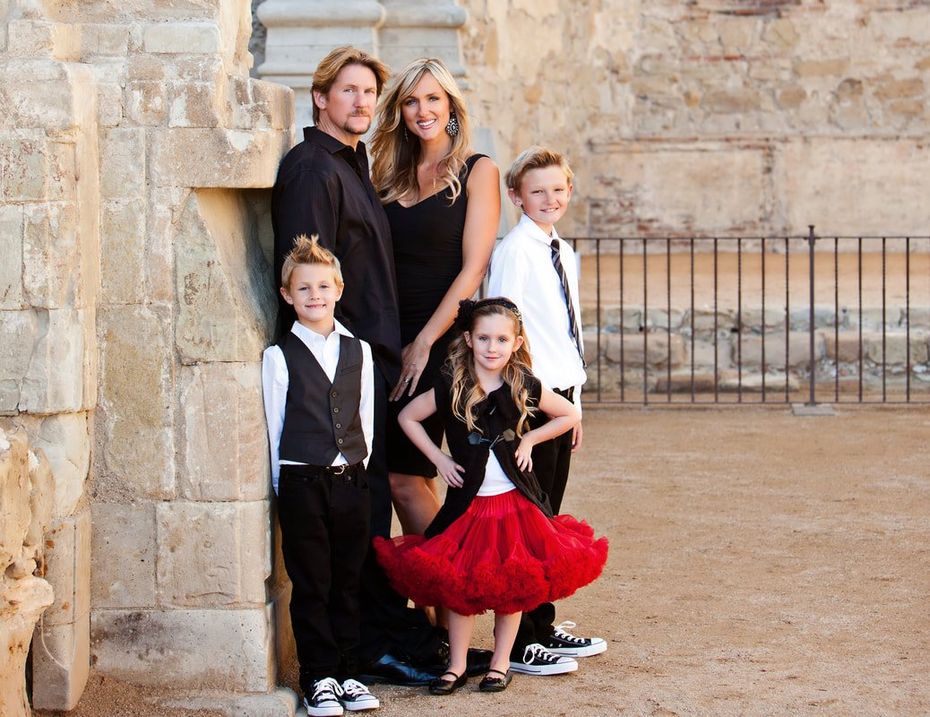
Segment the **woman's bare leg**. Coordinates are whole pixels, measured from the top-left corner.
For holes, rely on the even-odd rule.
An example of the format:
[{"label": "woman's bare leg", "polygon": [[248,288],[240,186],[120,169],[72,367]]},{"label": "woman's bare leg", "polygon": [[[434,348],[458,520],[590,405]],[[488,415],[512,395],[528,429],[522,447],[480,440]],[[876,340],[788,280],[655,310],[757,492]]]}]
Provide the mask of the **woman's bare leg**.
[{"label": "woman's bare leg", "polygon": [[405,535],[422,535],[439,510],[440,505],[435,486],[435,481],[425,477],[398,473],[390,473],[389,478],[393,503]]}]

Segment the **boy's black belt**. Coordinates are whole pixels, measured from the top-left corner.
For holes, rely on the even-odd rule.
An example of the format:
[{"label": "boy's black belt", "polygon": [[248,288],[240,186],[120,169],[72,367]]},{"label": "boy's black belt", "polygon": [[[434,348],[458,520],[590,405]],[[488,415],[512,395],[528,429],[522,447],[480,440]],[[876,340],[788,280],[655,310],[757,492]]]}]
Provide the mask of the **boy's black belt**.
[{"label": "boy's black belt", "polygon": [[335,466],[318,466],[303,464],[281,464],[281,471],[287,470],[288,474],[299,476],[308,477],[339,476],[345,478],[355,478],[363,464],[360,463],[350,465],[346,464]]}]

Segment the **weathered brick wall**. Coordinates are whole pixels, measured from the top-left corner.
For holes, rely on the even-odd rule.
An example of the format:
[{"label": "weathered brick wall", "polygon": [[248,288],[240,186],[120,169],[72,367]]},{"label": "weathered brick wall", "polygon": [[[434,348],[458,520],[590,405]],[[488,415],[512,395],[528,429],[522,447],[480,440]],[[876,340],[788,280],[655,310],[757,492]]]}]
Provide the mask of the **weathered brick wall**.
[{"label": "weathered brick wall", "polygon": [[247,0],[182,2],[0,2],[0,168],[3,182],[0,194],[0,309],[4,338],[0,352],[0,410],[48,455],[54,478],[47,578],[55,590],[55,602],[46,614],[43,648],[34,650],[34,706],[69,710],[81,695],[92,658],[98,671],[129,681],[192,691],[215,688],[220,710],[291,715],[293,696],[275,693],[273,599],[264,586],[271,569],[267,453],[260,396],[260,355],[267,343],[275,304],[268,258],[271,243],[266,200],[280,157],[291,144],[291,93],[285,88],[249,78],[251,12]]},{"label": "weathered brick wall", "polygon": [[926,85],[930,68],[930,7],[907,0],[803,3],[790,0],[708,0],[650,3],[464,0],[470,15],[462,36],[471,85],[470,97],[483,123],[496,131],[502,164],[531,142],[543,142],[567,150],[577,172],[575,201],[564,231],[583,235],[689,233],[797,234],[813,223],[826,233],[929,233],[921,199],[928,192],[926,135],[930,122],[926,104]]}]

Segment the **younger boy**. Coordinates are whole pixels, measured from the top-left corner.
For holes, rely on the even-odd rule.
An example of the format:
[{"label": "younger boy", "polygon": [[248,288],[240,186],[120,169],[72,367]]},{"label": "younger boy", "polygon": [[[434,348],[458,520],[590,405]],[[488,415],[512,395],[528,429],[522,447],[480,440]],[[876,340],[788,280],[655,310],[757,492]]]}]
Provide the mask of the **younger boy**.
[{"label": "younger boy", "polygon": [[339,261],[314,238],[300,235],[285,258],[281,275],[281,293],[298,317],[282,340],[264,351],[262,370],[263,393],[270,445],[273,486],[277,495],[285,566],[293,586],[289,609],[297,650],[304,703],[310,717],[343,716],[343,709],[355,711],[379,708],[379,700],[353,677],[357,670],[355,652],[359,643],[359,577],[368,547],[370,503],[365,467],[371,450],[373,427],[373,368],[370,345],[356,338],[334,318],[334,309],[344,290]]},{"label": "younger boy", "polygon": [[[507,234],[494,251],[489,277],[488,296],[507,296],[521,308],[533,361],[533,372],[545,386],[574,402],[580,409],[580,390],[586,380],[578,286],[578,264],[572,248],[558,236],[554,226],[567,210],[572,192],[572,171],[562,154],[534,145],[519,155],[506,175],[509,198],[522,212],[519,223]],[[603,638],[580,638],[566,631],[575,625],[567,621],[554,628],[555,608],[551,603],[546,603],[523,616],[511,659],[511,669],[516,672],[540,675],[560,674],[578,669],[574,658],[597,654],[607,649]],[[534,471],[543,490],[548,494],[553,512],[558,515],[567,482],[572,452],[581,446],[582,430],[579,423],[574,430],[534,447],[532,459]]]}]

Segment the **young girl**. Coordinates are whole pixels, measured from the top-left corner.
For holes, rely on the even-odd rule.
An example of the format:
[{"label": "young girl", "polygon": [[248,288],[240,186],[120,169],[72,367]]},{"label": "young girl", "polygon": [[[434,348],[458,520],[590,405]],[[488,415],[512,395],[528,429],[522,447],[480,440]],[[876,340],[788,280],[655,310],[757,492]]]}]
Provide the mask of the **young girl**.
[{"label": "young girl", "polygon": [[[544,602],[563,598],[597,578],[603,568],[608,550],[606,537],[594,540],[592,528],[568,515],[553,516],[533,474],[531,455],[533,446],[571,429],[581,417],[572,403],[544,388],[530,372],[530,356],[518,308],[506,298],[490,298],[477,302],[461,301],[455,326],[463,332],[451,345],[449,360],[432,388],[412,401],[400,414],[399,423],[415,445],[433,462],[448,486],[445,503],[423,536],[410,535],[388,540],[376,537],[374,544],[379,559],[395,588],[421,605],[442,605],[449,609],[450,664],[447,672],[429,685],[431,694],[450,694],[466,683],[466,657],[476,614],[492,609],[495,613],[495,642],[491,668],[479,685],[480,691],[504,691],[511,679],[509,660],[521,613]],[[429,437],[420,422],[436,413],[442,419],[451,456],[446,455]],[[553,419],[538,429],[528,430],[528,416],[539,409]]]}]

